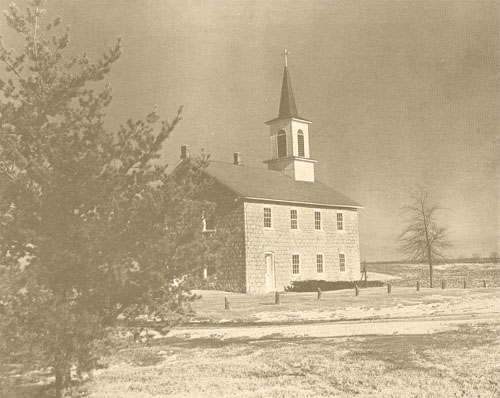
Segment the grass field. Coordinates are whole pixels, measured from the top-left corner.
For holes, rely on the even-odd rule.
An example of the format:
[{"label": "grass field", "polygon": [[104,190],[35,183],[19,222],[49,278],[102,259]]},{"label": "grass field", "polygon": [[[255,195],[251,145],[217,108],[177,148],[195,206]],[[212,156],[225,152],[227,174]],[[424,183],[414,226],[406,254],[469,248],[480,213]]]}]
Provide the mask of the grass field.
[{"label": "grass field", "polygon": [[[468,287],[480,287],[486,281],[487,286],[500,287],[500,264],[488,263],[452,263],[450,264],[439,264],[434,266],[434,276],[435,286],[440,286],[441,281],[445,280],[447,287],[462,287],[465,280]],[[422,286],[429,286],[429,266],[425,264],[378,263],[367,264],[368,276],[370,280],[370,272],[386,274],[399,277],[400,279],[391,280],[391,284],[398,286],[415,286],[417,281],[421,282]]]},{"label": "grass field", "polygon": [[[424,266],[389,264],[372,271],[401,277],[392,281],[392,293],[388,295],[386,287],[361,289],[358,297],[350,290],[324,292],[320,301],[315,293],[284,293],[280,295],[280,304],[275,306],[273,294],[250,295],[213,291],[200,291],[201,298],[192,304],[194,315],[184,327],[173,330],[167,337],[154,339],[144,344],[133,342],[131,338],[121,338],[113,355],[103,359],[106,368],[95,371],[91,380],[80,386],[75,396],[95,398],[212,397],[288,397],[422,397],[500,397],[500,289],[496,287],[477,287],[464,289],[456,272],[465,272],[466,267],[456,264],[436,267],[436,275],[457,281],[457,288],[423,288],[417,292],[413,283],[427,270]],[[50,387],[38,385],[50,381],[45,374],[39,381],[32,376],[30,386],[0,389],[0,398],[44,398],[54,395]],[[481,281],[489,274],[497,275],[498,269],[492,266],[467,264],[467,274]],[[339,334],[328,334],[321,331],[333,326]],[[224,297],[229,299],[231,310],[224,310]],[[412,331],[404,326],[414,324]],[[450,318],[461,321],[452,324]]]},{"label": "grass field", "polygon": [[[495,312],[500,316],[499,288],[454,289],[422,288],[418,293],[415,288],[394,287],[389,295],[386,287],[361,289],[357,298],[352,290],[323,292],[321,300],[317,301],[317,293],[281,293],[279,305],[274,305],[274,294],[251,295],[213,291],[198,292],[202,298],[192,304],[195,315],[191,321],[192,324],[217,323],[282,323],[316,321],[333,321],[351,319],[376,319],[445,315],[466,315]],[[228,298],[230,305],[230,311],[224,309],[224,297]]]},{"label": "grass field", "polygon": [[428,335],[406,336],[376,336],[328,339],[303,337],[286,339],[275,336],[258,339],[246,339],[220,340],[216,338],[176,342],[120,352],[113,358],[109,368],[96,372],[94,380],[85,387],[91,398],[208,397],[274,397],[278,398],[327,397],[496,397],[500,396],[500,353],[499,324],[477,327],[462,326],[457,330]]}]

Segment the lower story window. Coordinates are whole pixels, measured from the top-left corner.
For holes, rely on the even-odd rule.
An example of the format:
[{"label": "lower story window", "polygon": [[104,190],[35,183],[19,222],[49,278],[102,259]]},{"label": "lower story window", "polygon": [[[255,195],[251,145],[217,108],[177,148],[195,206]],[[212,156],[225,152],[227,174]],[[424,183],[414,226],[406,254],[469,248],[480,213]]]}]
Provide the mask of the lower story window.
[{"label": "lower story window", "polygon": [[345,254],[343,253],[339,253],[339,263],[340,271],[343,272],[346,270],[346,263]]},{"label": "lower story window", "polygon": [[300,268],[300,258],[298,254],[294,254],[293,256],[292,254],[292,272],[295,276],[295,274],[299,274]]},{"label": "lower story window", "polygon": [[317,254],[317,273],[323,273],[323,254]]}]

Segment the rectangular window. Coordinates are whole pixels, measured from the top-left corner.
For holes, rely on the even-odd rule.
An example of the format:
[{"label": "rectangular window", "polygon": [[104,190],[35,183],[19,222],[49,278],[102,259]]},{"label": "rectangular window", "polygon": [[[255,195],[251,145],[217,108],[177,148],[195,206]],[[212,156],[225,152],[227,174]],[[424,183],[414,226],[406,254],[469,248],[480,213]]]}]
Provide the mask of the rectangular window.
[{"label": "rectangular window", "polygon": [[343,213],[337,213],[337,230],[343,230]]},{"label": "rectangular window", "polygon": [[264,207],[264,227],[266,228],[270,228],[272,227],[271,216],[271,208],[266,207],[265,209]]},{"label": "rectangular window", "polygon": [[300,266],[300,261],[299,256],[298,254],[294,254],[293,256],[292,254],[292,272],[294,275],[299,274]]},{"label": "rectangular window", "polygon": [[290,209],[291,225],[291,229],[298,229],[298,217],[297,210],[293,209],[291,211]]},{"label": "rectangular window", "polygon": [[215,231],[215,222],[214,211],[203,211],[202,214],[202,231],[205,232],[211,232]]},{"label": "rectangular window", "polygon": [[339,253],[339,262],[340,272],[345,272],[346,268],[346,263],[345,254],[343,253]]},{"label": "rectangular window", "polygon": [[314,214],[315,230],[321,230],[321,212],[319,211],[315,211]]},{"label": "rectangular window", "polygon": [[317,254],[317,273],[323,273],[323,254]]}]

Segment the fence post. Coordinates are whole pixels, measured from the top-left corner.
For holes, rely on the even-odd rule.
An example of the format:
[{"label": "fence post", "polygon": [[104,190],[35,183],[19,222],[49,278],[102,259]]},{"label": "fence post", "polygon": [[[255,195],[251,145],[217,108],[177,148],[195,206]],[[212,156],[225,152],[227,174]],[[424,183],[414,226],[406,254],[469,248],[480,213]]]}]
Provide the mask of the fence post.
[{"label": "fence post", "polygon": [[486,284],[486,280],[483,280],[483,287],[486,288],[487,287]]},{"label": "fence post", "polygon": [[387,293],[390,294],[391,292],[391,286],[388,282],[387,287]]},{"label": "fence post", "polygon": [[467,287],[467,283],[465,279],[463,282],[463,288],[466,289]]},{"label": "fence post", "polygon": [[359,289],[357,285],[355,285],[355,296],[359,296]]},{"label": "fence post", "polygon": [[445,289],[445,282],[446,281],[442,280],[441,287],[443,289]]},{"label": "fence post", "polygon": [[275,304],[280,304],[280,298],[279,293],[277,290],[275,293]]},{"label": "fence post", "polygon": [[225,310],[230,310],[230,304],[228,299],[226,295],[225,297]]},{"label": "fence post", "polygon": [[417,281],[416,290],[419,291],[420,291],[420,281]]},{"label": "fence post", "polygon": [[317,295],[318,293],[317,298],[319,300],[321,299],[322,291],[318,286],[317,291]]}]

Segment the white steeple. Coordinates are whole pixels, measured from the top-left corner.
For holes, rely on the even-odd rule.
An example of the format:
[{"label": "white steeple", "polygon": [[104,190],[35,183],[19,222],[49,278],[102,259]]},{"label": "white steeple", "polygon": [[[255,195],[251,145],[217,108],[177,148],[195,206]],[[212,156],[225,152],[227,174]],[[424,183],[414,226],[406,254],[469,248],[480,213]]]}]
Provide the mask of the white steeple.
[{"label": "white steeple", "polygon": [[268,164],[269,170],[282,171],[296,180],[314,182],[315,178],[314,173],[314,166],[315,160],[310,159],[309,144],[309,133],[308,128],[311,121],[302,118],[298,115],[288,70],[288,61],[287,57],[290,53],[285,48],[284,55],[285,63],[279,111],[279,116],[265,123],[270,126],[271,146],[271,159],[264,162]]}]

